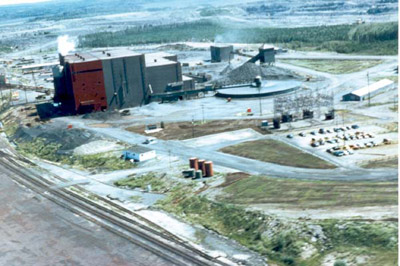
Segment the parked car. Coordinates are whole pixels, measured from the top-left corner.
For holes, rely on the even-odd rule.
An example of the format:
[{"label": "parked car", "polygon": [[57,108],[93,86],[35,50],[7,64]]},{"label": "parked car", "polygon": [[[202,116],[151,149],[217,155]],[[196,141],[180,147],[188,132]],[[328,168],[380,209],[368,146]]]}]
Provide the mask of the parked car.
[{"label": "parked car", "polygon": [[365,143],[365,146],[369,148],[374,146],[373,145],[372,143],[371,143]]},{"label": "parked car", "polygon": [[344,156],[344,152],[342,151],[336,151],[332,154],[338,157],[340,157]]},{"label": "parked car", "polygon": [[320,146],[318,142],[314,142],[310,145],[313,147],[319,147]]},{"label": "parked car", "polygon": [[316,135],[316,133],[317,132],[313,131],[309,133],[312,135]]},{"label": "parked car", "polygon": [[298,134],[300,135],[298,136],[304,137],[307,135],[303,132],[302,132]]},{"label": "parked car", "polygon": [[288,134],[286,137],[290,139],[292,139],[294,137],[293,134]]},{"label": "parked car", "polygon": [[358,129],[359,127],[359,126],[355,124],[351,126],[353,129]]},{"label": "parked car", "polygon": [[325,134],[326,132],[324,128],[320,128],[318,132],[321,134]]},{"label": "parked car", "polygon": [[157,143],[157,139],[153,137],[150,137],[146,139],[144,143],[143,141],[143,144],[153,144]]}]

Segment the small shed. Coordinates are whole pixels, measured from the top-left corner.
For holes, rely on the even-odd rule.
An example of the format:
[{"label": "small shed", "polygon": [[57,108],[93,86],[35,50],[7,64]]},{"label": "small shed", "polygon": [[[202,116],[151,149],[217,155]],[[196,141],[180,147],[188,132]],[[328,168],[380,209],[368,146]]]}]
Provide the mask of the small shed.
[{"label": "small shed", "polygon": [[343,95],[342,98],[343,101],[361,101],[367,99],[369,98],[367,97],[372,97],[377,94],[385,90],[393,88],[394,84],[394,82],[388,79],[384,79],[370,85],[354,91],[350,93]]},{"label": "small shed", "polygon": [[149,160],[156,158],[156,151],[145,147],[139,146],[135,146],[137,147],[132,147],[130,150],[126,151],[123,152],[123,158],[126,160],[133,160],[137,162],[141,162]]},{"label": "small shed", "polygon": [[229,61],[233,59],[234,57],[233,50],[234,52],[234,47],[231,45],[213,45],[210,47],[211,53],[211,61],[214,62],[220,62]]},{"label": "small shed", "polygon": [[275,63],[275,48],[272,46],[263,45],[263,46],[259,48],[259,51],[260,63],[267,64],[271,64]]}]

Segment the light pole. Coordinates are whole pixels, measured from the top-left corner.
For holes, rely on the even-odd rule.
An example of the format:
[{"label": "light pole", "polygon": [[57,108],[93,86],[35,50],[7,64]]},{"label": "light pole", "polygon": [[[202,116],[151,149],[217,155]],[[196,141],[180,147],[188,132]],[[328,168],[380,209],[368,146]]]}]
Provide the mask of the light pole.
[{"label": "light pole", "polygon": [[368,90],[368,105],[370,108],[371,101],[370,103],[371,99],[370,93],[369,78],[369,72],[367,72],[367,76]]},{"label": "light pole", "polygon": [[192,138],[194,138],[194,116],[192,116]]},{"label": "light pole", "polygon": [[203,104],[201,105],[202,109],[202,122],[204,125],[205,121],[204,110],[204,105]]},{"label": "light pole", "polygon": [[259,102],[260,114],[260,118],[262,115],[262,108],[261,93],[261,87],[258,87],[259,97]]}]

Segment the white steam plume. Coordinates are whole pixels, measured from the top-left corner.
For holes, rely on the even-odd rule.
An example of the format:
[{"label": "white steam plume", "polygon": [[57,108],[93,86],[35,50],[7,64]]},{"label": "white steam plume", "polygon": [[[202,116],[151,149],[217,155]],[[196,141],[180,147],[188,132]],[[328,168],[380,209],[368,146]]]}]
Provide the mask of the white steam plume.
[{"label": "white steam plume", "polygon": [[76,47],[75,41],[71,40],[68,35],[62,35],[64,36],[59,36],[57,40],[58,44],[58,51],[62,56],[66,55],[70,52],[75,50],[75,45]]}]

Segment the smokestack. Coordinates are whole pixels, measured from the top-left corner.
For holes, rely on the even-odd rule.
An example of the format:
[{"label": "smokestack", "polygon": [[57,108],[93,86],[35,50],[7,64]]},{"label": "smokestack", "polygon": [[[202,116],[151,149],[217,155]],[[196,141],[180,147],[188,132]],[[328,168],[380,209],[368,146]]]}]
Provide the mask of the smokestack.
[{"label": "smokestack", "polygon": [[64,66],[65,62],[65,58],[60,52],[59,55],[59,59],[60,65]]}]

